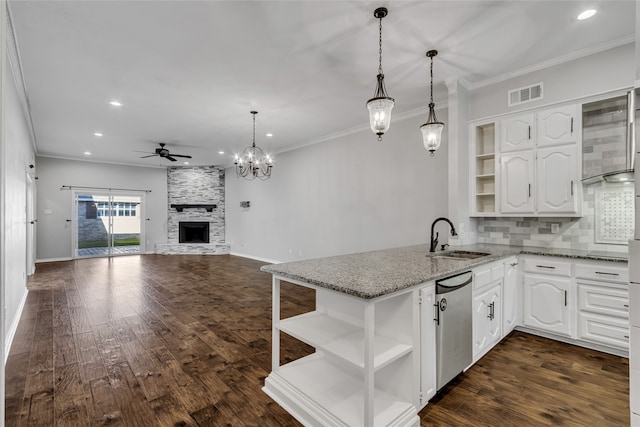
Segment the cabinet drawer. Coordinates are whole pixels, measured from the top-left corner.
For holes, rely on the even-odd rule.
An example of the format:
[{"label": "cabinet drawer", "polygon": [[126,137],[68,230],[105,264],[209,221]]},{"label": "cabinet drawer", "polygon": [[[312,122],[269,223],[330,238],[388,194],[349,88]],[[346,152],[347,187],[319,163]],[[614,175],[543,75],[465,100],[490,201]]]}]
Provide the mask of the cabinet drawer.
[{"label": "cabinet drawer", "polygon": [[629,349],[629,325],[627,320],[605,316],[595,314],[580,312],[578,322],[578,338],[584,340],[602,344],[618,348],[625,349]]},{"label": "cabinet drawer", "polygon": [[491,278],[492,282],[494,282],[498,280],[504,279],[505,271],[504,262],[500,262],[491,266]]},{"label": "cabinet drawer", "polygon": [[524,271],[529,272],[570,277],[571,275],[571,263],[569,262],[559,261],[554,259],[534,258],[524,258]]},{"label": "cabinet drawer", "polygon": [[628,268],[626,264],[622,266],[609,263],[612,265],[604,264],[586,264],[576,263],[575,268],[575,274],[576,278],[580,278],[592,280],[613,282],[624,283],[628,283],[629,279],[628,272]]},{"label": "cabinet drawer", "polygon": [[491,269],[489,266],[483,267],[474,270],[474,289],[479,289],[484,287],[491,283]]},{"label": "cabinet drawer", "polygon": [[629,293],[626,286],[621,286],[617,288],[578,282],[578,306],[580,311],[585,311],[628,319],[629,315]]}]

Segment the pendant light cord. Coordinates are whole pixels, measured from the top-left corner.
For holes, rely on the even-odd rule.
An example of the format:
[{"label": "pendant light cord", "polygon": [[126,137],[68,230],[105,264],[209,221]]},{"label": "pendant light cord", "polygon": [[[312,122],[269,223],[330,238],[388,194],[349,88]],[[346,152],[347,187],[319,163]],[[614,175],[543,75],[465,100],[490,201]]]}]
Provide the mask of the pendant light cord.
[{"label": "pendant light cord", "polygon": [[255,149],[255,136],[256,118],[256,113],[252,113],[253,117],[253,138],[252,145]]},{"label": "pendant light cord", "polygon": [[379,19],[379,67],[378,74],[383,74],[382,65],[382,15]]},{"label": "pendant light cord", "polygon": [[430,105],[434,104],[433,103],[433,56],[429,59],[431,60],[430,69]]}]

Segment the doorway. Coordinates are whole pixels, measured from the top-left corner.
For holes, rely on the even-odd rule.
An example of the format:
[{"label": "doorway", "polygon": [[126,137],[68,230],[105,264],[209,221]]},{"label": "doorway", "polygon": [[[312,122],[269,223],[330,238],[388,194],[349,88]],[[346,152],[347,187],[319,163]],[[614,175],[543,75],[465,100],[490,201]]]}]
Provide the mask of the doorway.
[{"label": "doorway", "polygon": [[132,255],[144,253],[144,227],[143,223],[144,195],[113,192],[104,193],[88,192],[74,192],[74,210],[75,226],[73,232],[73,250],[74,258]]}]

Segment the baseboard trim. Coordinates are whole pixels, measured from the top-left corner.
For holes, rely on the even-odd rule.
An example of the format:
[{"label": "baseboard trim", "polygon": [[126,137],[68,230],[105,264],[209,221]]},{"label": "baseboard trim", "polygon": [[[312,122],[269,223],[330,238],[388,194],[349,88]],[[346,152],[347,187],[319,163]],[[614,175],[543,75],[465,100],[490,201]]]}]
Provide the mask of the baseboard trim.
[{"label": "baseboard trim", "polygon": [[629,358],[629,351],[604,345],[581,340],[576,340],[569,337],[562,336],[551,333],[550,332],[542,331],[520,325],[515,327],[516,330],[538,336],[586,348],[626,358]]},{"label": "baseboard trim", "polygon": [[11,346],[16,333],[20,318],[26,302],[29,290],[25,288],[25,292],[18,309],[5,338],[4,361],[4,366],[6,366],[7,361]]},{"label": "baseboard trim", "polygon": [[36,264],[39,263],[57,262],[64,261],[70,261],[74,259],[70,257],[61,257],[59,258],[52,258],[40,259],[36,259]]},{"label": "baseboard trim", "polygon": [[267,258],[254,256],[252,255],[245,254],[234,252],[230,252],[230,255],[246,258],[252,259],[269,263],[274,264],[278,264],[283,263],[283,261],[275,260]]}]

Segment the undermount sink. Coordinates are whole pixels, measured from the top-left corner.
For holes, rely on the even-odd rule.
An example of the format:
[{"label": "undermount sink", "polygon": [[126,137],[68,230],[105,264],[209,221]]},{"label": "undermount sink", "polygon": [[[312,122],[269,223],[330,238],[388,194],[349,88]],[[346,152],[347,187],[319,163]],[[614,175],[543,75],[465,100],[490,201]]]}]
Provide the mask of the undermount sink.
[{"label": "undermount sink", "polygon": [[489,253],[468,251],[455,250],[451,251],[444,252],[438,253],[434,253],[433,257],[453,259],[462,260],[469,260],[478,258],[490,255]]}]

